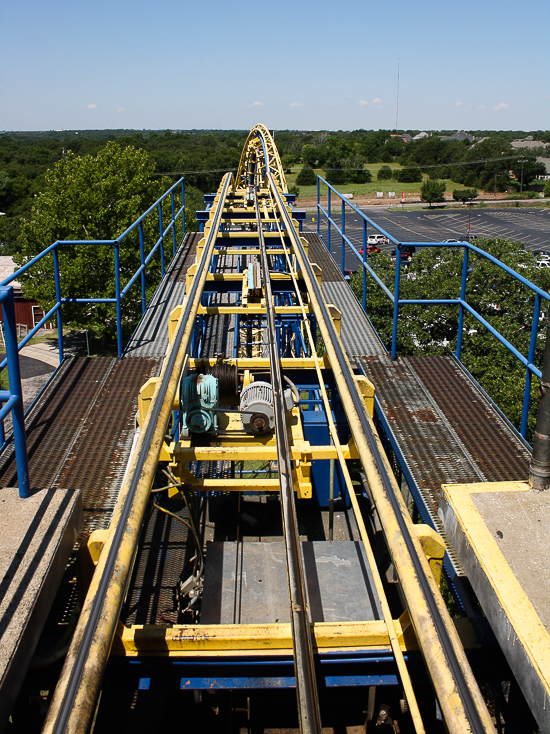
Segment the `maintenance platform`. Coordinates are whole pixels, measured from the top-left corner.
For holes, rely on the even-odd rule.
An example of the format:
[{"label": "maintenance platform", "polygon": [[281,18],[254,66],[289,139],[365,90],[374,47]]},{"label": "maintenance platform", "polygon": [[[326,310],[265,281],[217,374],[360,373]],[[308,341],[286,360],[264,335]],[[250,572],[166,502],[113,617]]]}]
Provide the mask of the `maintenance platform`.
[{"label": "maintenance platform", "polygon": [[[345,248],[355,251],[359,267],[380,286],[365,254],[359,255],[328,208],[318,208],[340,240],[340,251],[329,251],[319,233],[302,233],[271,133],[259,124],[250,132],[236,177],[227,173],[199,216],[202,231],[175,235],[184,214],[183,182],[176,183],[146,215],[160,218],[160,237],[146,254],[140,219],[111,245],[122,248],[126,239],[141,248],[141,265],[126,284],[116,272],[118,358],[64,357],[59,330],[61,365],[23,418],[14,412],[14,431],[0,454],[3,539],[14,549],[5,551],[2,608],[5,622],[1,642],[0,725],[50,733],[92,731],[161,731],[184,709],[191,731],[238,731],[241,727],[319,732],[347,727],[347,731],[485,732],[550,731],[546,703],[548,688],[548,551],[542,538],[550,500],[527,486],[531,448],[464,368],[459,355],[402,358],[385,348],[343,273]],[[135,297],[141,283],[143,317],[125,346],[122,337],[122,299]],[[22,403],[13,370],[15,345],[7,344],[11,385],[2,416]],[[442,575],[461,617],[452,619],[440,591]],[[44,318],[61,317],[64,304],[75,296],[57,289],[57,303]],[[148,301],[144,275],[156,267],[160,284]],[[545,294],[515,276],[534,295],[536,323]],[[397,256],[394,318],[397,329],[401,259]],[[329,191],[373,227],[379,229],[331,186]],[[527,380],[542,373],[525,357]],[[463,291],[454,302],[462,314],[469,308]],[[467,252],[486,253],[470,243],[456,243]],[[46,704],[38,714],[30,701]],[[173,218],[161,216],[167,202]],[[165,268],[165,246],[173,251]]]}]

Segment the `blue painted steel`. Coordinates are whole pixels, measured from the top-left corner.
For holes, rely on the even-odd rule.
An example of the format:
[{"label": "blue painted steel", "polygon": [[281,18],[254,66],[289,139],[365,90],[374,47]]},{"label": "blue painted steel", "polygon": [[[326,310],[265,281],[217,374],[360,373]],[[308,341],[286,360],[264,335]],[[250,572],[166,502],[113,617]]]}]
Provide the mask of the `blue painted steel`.
[{"label": "blue painted steel", "polygon": [[[59,264],[59,256],[58,247],[56,246],[53,251],[54,259],[54,272],[56,296],[56,301],[59,305],[61,301],[60,269]],[[62,315],[61,308],[57,308],[57,315],[58,349],[59,364],[61,364],[64,358],[63,349],[63,338]]]},{"label": "blue painted steel", "polygon": [[[214,678],[198,677],[185,677],[180,680],[180,690],[225,690],[248,689],[288,689],[295,688],[295,676],[270,676],[268,677],[218,677]],[[336,687],[383,686],[387,685],[394,686],[398,685],[398,677],[394,675],[351,675],[347,676],[324,676],[324,686],[328,688]]]},{"label": "blue painted steel", "polygon": [[320,190],[319,191],[320,183],[318,177],[317,180],[317,221],[316,225],[317,235],[320,236],[320,221],[319,210]]},{"label": "blue painted steel", "polygon": [[184,180],[182,177],[181,182],[182,207],[180,211],[183,212],[182,221],[182,236],[184,236],[186,231],[185,216],[184,217],[185,205],[185,197],[184,184]]},{"label": "blue painted steel", "polygon": [[144,236],[143,223],[140,223],[139,228],[140,255],[141,269],[141,279],[142,301],[142,313],[145,313],[146,308],[147,304],[146,299],[146,274],[145,261],[144,240]]},{"label": "blue painted steel", "polygon": [[13,287],[0,287],[0,301],[2,305],[9,383],[9,391],[1,391],[0,396],[0,401],[7,401],[5,405],[0,412],[0,421],[4,418],[8,411],[12,410],[13,431],[19,492],[20,497],[24,498],[30,496],[30,483],[29,478],[23,406],[23,400],[16,330]]},{"label": "blue painted steel", "polygon": [[345,204],[342,198],[341,209],[341,233],[342,237],[341,242],[341,269],[342,275],[344,275],[345,269],[345,246],[346,242],[345,229]]},{"label": "blue painted steel", "polygon": [[[461,288],[461,295],[460,297],[462,301],[466,301],[466,289],[468,269],[468,248],[464,248]],[[459,317],[456,352],[456,356],[460,362],[462,344],[464,309],[461,303],[459,310]]]},{"label": "blue painted steel", "polygon": [[[346,242],[359,259],[364,270],[363,289],[363,303],[366,303],[366,285],[365,268],[393,303],[392,339],[390,350],[392,359],[397,356],[397,343],[399,307],[405,304],[453,304],[459,306],[459,321],[456,355],[460,362],[462,348],[464,316],[466,310],[521,362],[526,369],[521,429],[522,438],[526,435],[531,388],[532,375],[540,376],[540,370],[533,364],[541,303],[540,299],[550,301],[550,295],[489,253],[469,242],[448,243],[442,242],[410,242],[400,243],[375,223],[322,178],[318,177],[318,196],[317,207],[319,218],[322,213],[327,217],[329,243],[331,227],[342,233],[335,221],[331,218],[330,205],[327,213],[320,203],[320,183],[324,183],[328,188],[329,203],[332,190],[341,200],[343,207],[347,205],[362,218],[364,228],[365,223],[369,223],[396,245],[397,252],[394,285],[394,294],[383,284],[346,237]],[[468,270],[468,258],[469,250],[476,253],[494,264],[530,290],[535,296],[534,315],[531,330],[531,338],[528,357],[524,357],[519,351],[466,302],[466,290]],[[399,293],[401,264],[399,254],[403,247],[464,247],[464,255],[460,299],[436,299],[400,300]]]},{"label": "blue painted steel", "polygon": [[[532,374],[531,369],[527,365],[524,393],[520,434],[525,437],[527,430],[530,398],[532,379]],[[527,360],[528,364],[534,361],[540,313],[540,296],[536,294],[535,299],[529,349]]]},{"label": "blue painted steel", "polygon": [[122,327],[121,320],[122,316],[121,305],[121,295],[120,272],[120,264],[119,243],[115,241],[115,247],[114,251],[115,257],[115,277],[116,299],[117,338],[117,346],[119,359],[120,357],[121,359],[123,350],[122,345]]},{"label": "blue painted steel", "polygon": [[138,686],[138,690],[149,690],[151,682],[151,678],[140,678],[139,681]]},{"label": "blue painted steel", "polygon": [[175,216],[175,208],[174,193],[172,190],[171,195],[171,202],[172,222],[175,224],[172,228],[172,238],[173,250],[172,257],[174,257],[176,253],[176,239]]},{"label": "blue painted steel", "polygon": [[400,284],[401,256],[401,247],[399,244],[396,249],[396,256],[394,286],[393,317],[392,336],[391,355],[391,359],[395,359],[397,355],[397,344],[398,322],[399,310],[400,300],[399,302]]},{"label": "blue painted steel", "polygon": [[[54,255],[54,276],[56,287],[56,303],[48,313],[19,344],[19,350],[23,347],[42,325],[48,321],[53,315],[57,313],[60,363],[63,359],[62,324],[62,313],[61,308],[63,303],[117,303],[117,312],[118,350],[121,357],[121,302],[137,278],[142,275],[142,303],[145,297],[145,267],[150,261],[158,247],[162,245],[164,238],[172,228],[174,234],[176,227],[176,220],[181,217],[183,224],[183,230],[185,234],[185,213],[184,182],[182,177],[169,189],[145,212],[137,219],[115,240],[74,240],[70,241],[58,240],[48,247],[0,283],[0,287],[8,285],[19,277],[50,253]],[[118,289],[115,298],[96,299],[88,298],[61,298],[59,254],[59,248],[67,245],[92,246],[105,245],[115,247],[115,279]],[[161,236],[147,257],[122,291],[120,289],[120,260],[117,254],[117,249],[125,238],[138,226],[140,233],[140,249],[143,236],[143,220],[154,211],[158,211],[160,216]],[[181,185],[182,195],[182,207],[175,213],[173,205],[172,210],[173,218],[164,232],[162,226],[162,202],[170,195],[173,201],[174,190]],[[162,268],[164,274],[164,260],[162,260]]]},{"label": "blue painted steel", "polygon": [[366,312],[366,298],[367,282],[366,271],[367,249],[367,224],[365,220],[362,220],[363,226],[363,277],[362,300],[362,307],[364,312]]},{"label": "blue painted steel", "polygon": [[[331,231],[330,226],[330,221],[329,221],[328,225],[327,234],[327,249],[330,254]],[[328,216],[330,220],[331,213],[331,190],[329,187],[328,192],[328,206],[327,204],[328,212]]]},{"label": "blue painted steel", "polygon": [[158,208],[159,223],[160,233],[160,243],[161,265],[161,277],[163,278],[165,274],[164,251],[164,233],[163,229],[162,208],[162,203],[159,203]]}]

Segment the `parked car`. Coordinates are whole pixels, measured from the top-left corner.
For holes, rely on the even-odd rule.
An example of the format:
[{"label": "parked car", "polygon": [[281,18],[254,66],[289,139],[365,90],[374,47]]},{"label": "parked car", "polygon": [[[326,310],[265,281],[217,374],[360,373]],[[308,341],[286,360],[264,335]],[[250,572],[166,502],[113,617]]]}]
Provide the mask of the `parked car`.
[{"label": "parked car", "polygon": [[459,243],[463,241],[461,240],[456,239],[452,238],[448,238],[450,239],[446,239],[442,242],[447,243]]},{"label": "parked car", "polygon": [[373,235],[368,235],[367,240],[367,245],[371,245],[375,246],[387,244],[387,239],[384,235],[378,234]]},{"label": "parked car", "polygon": [[[366,248],[367,255],[381,252],[381,248],[374,245],[367,245],[367,250]],[[359,254],[363,255],[363,249],[358,249]]]},{"label": "parked car", "polygon": [[540,260],[537,262],[537,266],[539,269],[550,268],[550,260]]}]

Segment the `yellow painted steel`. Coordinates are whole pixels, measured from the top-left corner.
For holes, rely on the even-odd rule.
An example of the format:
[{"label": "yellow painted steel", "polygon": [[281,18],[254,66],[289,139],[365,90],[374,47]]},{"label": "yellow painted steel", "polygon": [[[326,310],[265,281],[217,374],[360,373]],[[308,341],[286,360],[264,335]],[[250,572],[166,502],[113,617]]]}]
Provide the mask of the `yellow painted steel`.
[{"label": "yellow painted steel", "polygon": [[[113,647],[113,654],[128,656],[147,655],[179,657],[204,653],[227,656],[237,652],[275,652],[292,650],[292,636],[290,623],[273,623],[269,624],[205,625],[136,625],[129,627],[119,624]],[[389,647],[389,639],[385,623],[380,621],[327,623],[319,622],[311,624],[316,650],[351,650]],[[402,650],[418,649],[409,633],[411,628],[408,616],[404,616],[393,622]]]},{"label": "yellow painted steel", "polygon": [[[117,560],[105,596],[102,600],[102,614],[94,631],[90,649],[67,721],[66,734],[79,734],[87,731],[94,710],[103,672],[115,633],[120,609],[133,564],[142,522],[156,471],[163,442],[179,383],[179,375],[183,366],[207,272],[207,267],[199,274],[198,297],[194,303],[180,343],[171,342],[161,370],[161,381],[166,373],[172,352],[177,351],[174,369],[169,377],[168,388],[163,400],[151,444],[145,447],[144,440],[152,411],[147,414],[126,479],[123,484],[110,526],[108,539],[101,555],[94,575],[51,703],[43,730],[44,734],[50,734],[56,729],[56,721],[64,706],[64,699],[75,665],[79,649],[86,631],[101,579],[105,572],[105,564],[136,468],[140,452],[146,452],[146,457],[140,476],[122,541],[117,553]],[[209,232],[217,213],[218,207],[223,207],[226,192],[231,180],[231,174],[227,174],[222,181],[212,211],[211,217],[204,230]],[[161,382],[158,382],[152,400],[153,405],[159,399]],[[215,239],[213,231],[211,250]]]},{"label": "yellow painted steel", "polygon": [[472,498],[472,495],[486,493],[523,492],[533,492],[527,482],[497,482],[454,485],[442,485],[442,493],[453,509],[458,522],[468,542],[475,554],[480,570],[488,580],[501,608],[507,616],[514,644],[521,645],[550,701],[550,632],[542,622],[533,605],[511,568]]},{"label": "yellow painted steel", "polygon": [[[269,131],[264,125],[258,124],[251,131],[244,146],[235,180],[235,188],[246,189],[251,184],[260,188],[268,189],[268,182],[266,171],[272,174],[282,192],[288,192],[282,164],[276,147]],[[265,142],[265,152],[263,147],[259,133]],[[260,198],[262,193],[260,190]]]},{"label": "yellow painted steel", "polygon": [[[471,731],[468,717],[455,686],[452,672],[449,668],[439,640],[438,632],[418,578],[396,516],[382,481],[341,368],[321,309],[314,296],[315,292],[298,246],[294,246],[294,254],[298,261],[302,277],[305,281],[342,401],[367,479],[372,498],[375,504],[418,639],[434,684],[445,720],[450,731],[457,734]],[[394,493],[398,501],[402,517],[409,530],[410,536],[425,576],[430,584],[432,595],[466,680],[468,687],[486,731],[494,733],[494,726],[457,634],[435,581],[419,540],[414,531],[413,524],[375,428],[370,415],[365,411]],[[284,203],[276,180],[270,177],[270,189],[281,213],[287,236],[295,243],[299,235],[292,221],[288,206]],[[346,360],[345,351],[340,342],[341,352]]]}]

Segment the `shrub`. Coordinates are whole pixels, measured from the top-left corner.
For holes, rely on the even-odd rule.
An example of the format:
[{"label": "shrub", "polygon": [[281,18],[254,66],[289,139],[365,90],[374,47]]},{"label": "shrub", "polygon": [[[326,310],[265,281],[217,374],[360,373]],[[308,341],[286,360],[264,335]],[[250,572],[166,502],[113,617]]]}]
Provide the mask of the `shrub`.
[{"label": "shrub", "polygon": [[391,180],[393,176],[393,173],[389,165],[384,165],[378,170],[377,177],[378,180]]},{"label": "shrub", "polygon": [[412,165],[398,170],[396,173],[397,177],[397,181],[404,183],[422,182],[422,173],[419,167],[415,165]]},{"label": "shrub", "polygon": [[317,177],[313,169],[309,165],[305,165],[298,174],[296,180],[296,185],[307,186],[316,185]]}]

